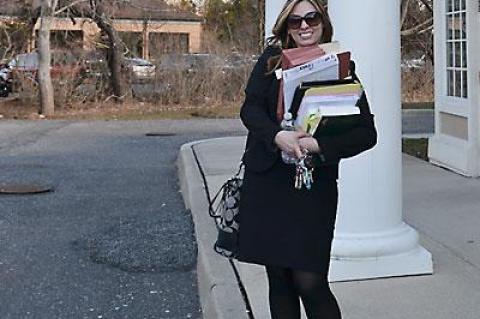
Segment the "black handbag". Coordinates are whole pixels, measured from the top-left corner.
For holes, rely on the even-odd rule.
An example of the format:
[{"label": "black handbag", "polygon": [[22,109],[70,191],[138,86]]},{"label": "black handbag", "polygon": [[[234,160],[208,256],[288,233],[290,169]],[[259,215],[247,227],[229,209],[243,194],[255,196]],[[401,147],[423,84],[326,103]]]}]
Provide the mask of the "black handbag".
[{"label": "black handbag", "polygon": [[240,211],[239,209],[241,197],[241,190],[243,182],[243,170],[244,166],[241,162],[238,172],[224,183],[212,200],[209,200],[209,215],[214,218],[218,232],[216,241],[214,244],[214,250],[219,254],[227,258],[237,258],[239,250]]}]

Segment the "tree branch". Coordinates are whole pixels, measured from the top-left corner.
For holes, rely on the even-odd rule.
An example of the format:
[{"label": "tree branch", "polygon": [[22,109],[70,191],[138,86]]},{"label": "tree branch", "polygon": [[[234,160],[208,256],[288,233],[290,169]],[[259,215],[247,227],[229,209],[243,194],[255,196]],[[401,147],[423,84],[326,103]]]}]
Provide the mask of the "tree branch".
[{"label": "tree branch", "polygon": [[401,18],[400,26],[403,27],[405,21],[408,13],[409,3],[410,5],[410,0],[405,0],[401,2],[403,2]]},{"label": "tree branch", "polygon": [[7,32],[7,29],[2,27],[3,28],[1,28],[4,33],[5,37],[6,37],[8,45],[4,50],[3,57],[2,55],[1,60],[4,60],[7,56],[9,52],[12,48],[13,46],[9,32]]},{"label": "tree branch", "polygon": [[416,34],[420,31],[425,32],[428,28],[433,27],[432,22],[433,22],[433,18],[430,18],[425,21],[424,22],[417,25],[416,26],[406,30],[402,30],[401,32],[401,36],[410,36]]},{"label": "tree branch", "polygon": [[434,26],[432,25],[431,25],[426,28],[422,30],[417,32],[418,35],[420,35],[429,31],[433,30]]},{"label": "tree branch", "polygon": [[68,10],[73,7],[77,5],[89,1],[87,0],[77,0],[65,6],[55,12],[54,14],[57,15]]},{"label": "tree branch", "polygon": [[428,0],[420,0],[422,4],[424,4],[427,8],[429,11],[433,13],[433,9],[431,5]]}]

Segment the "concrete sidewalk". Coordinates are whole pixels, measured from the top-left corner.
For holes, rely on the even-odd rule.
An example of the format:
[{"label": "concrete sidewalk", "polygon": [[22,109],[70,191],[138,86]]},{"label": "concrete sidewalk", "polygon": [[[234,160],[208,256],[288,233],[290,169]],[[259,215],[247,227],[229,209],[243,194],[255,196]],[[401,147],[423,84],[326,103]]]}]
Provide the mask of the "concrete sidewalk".
[{"label": "concrete sidewalk", "polygon": [[[432,253],[434,260],[434,275],[428,276],[402,277],[350,282],[332,283],[332,288],[339,301],[344,318],[349,319],[450,319],[454,318],[471,319],[480,319],[480,179],[469,179],[406,155],[403,158],[403,202],[404,220],[419,231],[421,244]],[[237,168],[244,146],[245,137],[230,137],[195,142],[182,146],[178,161],[179,172],[182,191],[187,207],[191,209],[195,224],[198,246],[198,276],[201,301],[205,319],[226,318],[230,319],[248,318],[245,302],[238,284],[239,280],[256,319],[269,319],[266,276],[262,267],[236,262],[232,263],[214,253],[212,247],[216,234],[215,224],[208,214],[204,177],[210,194],[214,194],[225,180],[231,176]]]}]

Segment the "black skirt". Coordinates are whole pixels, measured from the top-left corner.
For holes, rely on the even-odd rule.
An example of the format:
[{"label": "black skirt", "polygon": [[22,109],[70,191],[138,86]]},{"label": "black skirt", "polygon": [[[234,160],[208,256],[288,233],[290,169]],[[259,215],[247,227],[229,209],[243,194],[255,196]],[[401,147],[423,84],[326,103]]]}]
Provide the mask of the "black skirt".
[{"label": "black skirt", "polygon": [[[295,166],[284,164],[280,157],[274,166],[266,172],[256,173],[246,169],[244,177],[240,207],[240,244],[239,261],[267,265],[285,267],[297,270],[328,273],[330,258],[330,254],[336,217],[338,195],[337,190],[337,183],[335,179],[315,179],[311,190],[295,190],[294,185]],[[319,175],[320,166],[314,170],[314,178]]]}]

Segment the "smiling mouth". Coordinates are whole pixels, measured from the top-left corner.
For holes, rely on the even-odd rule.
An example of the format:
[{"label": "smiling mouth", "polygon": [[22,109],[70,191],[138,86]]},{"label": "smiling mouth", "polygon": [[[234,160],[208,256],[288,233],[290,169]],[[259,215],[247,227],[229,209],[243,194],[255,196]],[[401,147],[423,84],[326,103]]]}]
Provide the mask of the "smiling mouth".
[{"label": "smiling mouth", "polygon": [[312,36],[313,32],[301,32],[303,33],[299,33],[300,38],[303,39],[308,39]]}]

